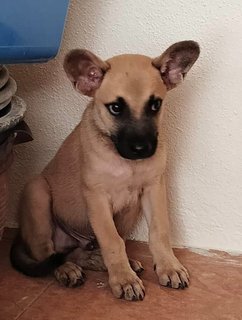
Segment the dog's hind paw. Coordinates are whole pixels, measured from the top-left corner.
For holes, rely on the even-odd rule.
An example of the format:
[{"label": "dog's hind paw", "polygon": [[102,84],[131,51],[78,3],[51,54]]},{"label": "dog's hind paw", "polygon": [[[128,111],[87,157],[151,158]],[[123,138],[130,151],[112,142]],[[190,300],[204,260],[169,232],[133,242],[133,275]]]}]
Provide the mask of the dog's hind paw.
[{"label": "dog's hind paw", "polygon": [[140,261],[132,259],[129,259],[129,263],[134,272],[136,272],[138,274],[142,273],[144,270],[144,269]]},{"label": "dog's hind paw", "polygon": [[54,273],[57,280],[61,285],[72,288],[81,286],[85,281],[86,277],[81,267],[71,262],[65,262],[65,263],[56,269]]}]

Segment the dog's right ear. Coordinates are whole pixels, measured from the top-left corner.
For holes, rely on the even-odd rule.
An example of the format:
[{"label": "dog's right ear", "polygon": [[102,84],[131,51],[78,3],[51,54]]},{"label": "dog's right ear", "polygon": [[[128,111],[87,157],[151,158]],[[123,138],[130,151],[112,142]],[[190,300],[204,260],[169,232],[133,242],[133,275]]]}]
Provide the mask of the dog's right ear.
[{"label": "dog's right ear", "polygon": [[73,84],[74,88],[79,92],[85,95],[92,97],[94,96],[95,92],[100,86],[103,79],[105,73],[110,67],[108,63],[103,61],[91,52],[87,50],[78,49],[74,49],[69,52],[66,56],[64,60],[64,69],[68,77]]}]

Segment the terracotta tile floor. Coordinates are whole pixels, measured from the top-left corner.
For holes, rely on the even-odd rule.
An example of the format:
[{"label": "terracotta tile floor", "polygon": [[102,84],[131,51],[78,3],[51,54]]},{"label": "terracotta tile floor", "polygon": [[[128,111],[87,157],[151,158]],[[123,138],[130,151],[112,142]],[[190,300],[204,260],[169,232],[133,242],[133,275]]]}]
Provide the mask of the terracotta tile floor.
[{"label": "terracotta tile floor", "polygon": [[12,269],[8,259],[11,237],[7,236],[0,243],[0,320],[10,320],[14,319],[27,320],[33,319],[38,320],[94,320],[98,319],[123,320],[133,319],[144,320],[169,320],[173,319],[186,320],[205,320],[214,319],[223,320],[242,319],[242,257],[234,257],[222,252],[211,252],[205,255],[198,254],[185,249],[177,249],[176,254],[189,269],[192,281],[189,289],[182,291],[159,287],[152,266],[151,257],[146,244],[132,242],[128,244],[128,251],[133,258],[141,259],[145,268],[142,278],[146,287],[146,296],[143,302],[128,302],[113,298],[107,284],[107,273],[87,272],[88,279],[83,287],[74,289],[61,288],[52,277],[44,279],[27,278]]}]

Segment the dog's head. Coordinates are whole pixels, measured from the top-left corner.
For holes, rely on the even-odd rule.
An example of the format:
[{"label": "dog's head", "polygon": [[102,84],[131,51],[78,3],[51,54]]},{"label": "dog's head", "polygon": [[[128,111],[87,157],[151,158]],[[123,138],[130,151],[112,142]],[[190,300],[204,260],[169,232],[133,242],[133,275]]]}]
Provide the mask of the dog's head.
[{"label": "dog's head", "polygon": [[135,160],[151,157],[156,151],[159,126],[162,115],[162,103],[167,92],[181,83],[187,73],[199,56],[199,47],[197,43],[192,41],[183,41],[174,44],[167,49],[162,55],[154,59],[144,56],[131,54],[116,56],[106,61],[103,61],[89,51],[77,49],[70,51],[65,58],[64,64],[64,68],[75,89],[81,93],[88,96],[93,97],[93,118],[101,132],[110,137],[120,155],[124,158]]}]

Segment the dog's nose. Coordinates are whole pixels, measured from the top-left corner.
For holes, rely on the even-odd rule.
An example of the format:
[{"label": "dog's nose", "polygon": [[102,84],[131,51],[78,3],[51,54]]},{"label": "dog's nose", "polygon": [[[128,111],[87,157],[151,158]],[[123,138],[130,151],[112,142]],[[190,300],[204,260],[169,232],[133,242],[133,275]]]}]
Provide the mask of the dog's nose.
[{"label": "dog's nose", "polygon": [[130,148],[133,153],[138,155],[143,154],[143,153],[148,151],[149,150],[149,146],[148,143],[144,142],[135,142],[130,145]]},{"label": "dog's nose", "polygon": [[111,137],[119,154],[124,158],[132,160],[144,159],[150,157],[155,153],[157,145],[157,141],[158,141],[155,128],[151,127],[151,130],[142,130],[145,132],[141,132],[140,128],[124,127],[118,131],[118,135]]}]

